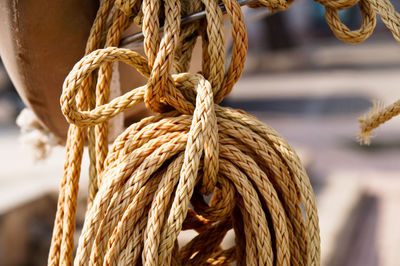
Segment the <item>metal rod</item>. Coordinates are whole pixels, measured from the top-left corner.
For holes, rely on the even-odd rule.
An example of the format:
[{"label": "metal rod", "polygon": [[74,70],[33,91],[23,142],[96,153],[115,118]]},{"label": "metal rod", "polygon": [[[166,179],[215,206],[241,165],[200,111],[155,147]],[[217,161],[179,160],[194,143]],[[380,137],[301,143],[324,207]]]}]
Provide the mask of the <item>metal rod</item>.
[{"label": "metal rod", "polygon": [[[138,32],[138,33],[131,35],[121,39],[119,46],[124,48],[128,48],[134,46],[133,44],[144,40],[144,36],[142,32]],[[184,25],[201,19],[206,17],[206,11],[204,10],[189,15],[182,18],[181,21],[181,25]],[[241,6],[249,4],[255,3],[259,0],[237,0],[238,4]],[[226,8],[224,4],[220,2],[219,6],[224,14],[226,13]],[[164,31],[164,26],[162,26],[161,28],[160,26],[160,31]]]}]

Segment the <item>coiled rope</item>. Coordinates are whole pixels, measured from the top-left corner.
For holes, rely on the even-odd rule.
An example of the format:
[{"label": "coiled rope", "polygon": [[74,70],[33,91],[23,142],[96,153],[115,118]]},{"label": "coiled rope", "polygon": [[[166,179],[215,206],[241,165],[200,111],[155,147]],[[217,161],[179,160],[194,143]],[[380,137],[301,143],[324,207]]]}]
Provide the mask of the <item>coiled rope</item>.
[{"label": "coiled rope", "polygon": [[[88,208],[75,259],[76,265],[97,264],[115,265],[138,264],[149,265],[228,264],[234,260],[240,265],[315,265],[319,263],[319,229],[314,196],[306,173],[295,153],[281,136],[246,113],[218,106],[234,85],[241,75],[247,51],[247,40],[243,16],[239,5],[233,0],[223,0],[232,25],[233,48],[230,66],[225,71],[225,56],[222,13],[216,0],[191,1],[102,1],[88,41],[85,57],[77,63],[66,79],[61,99],[62,111],[71,124],[67,144],[67,154],[49,259],[49,265],[71,265],[73,260],[75,217],[79,175],[85,136],[88,140],[91,163]],[[148,79],[147,84],[113,100],[108,100],[111,66],[114,61],[121,61],[131,66]],[[159,113],[127,128],[115,141],[109,152],[107,144],[107,120],[140,102],[145,102],[148,108]],[[147,59],[130,50],[113,47],[118,45],[121,34],[132,21],[140,21],[145,38],[144,45]],[[203,39],[203,65],[201,74],[187,73],[193,48],[199,34]],[[181,16],[204,8],[207,14],[206,21],[180,26]],[[177,238],[181,230],[194,230],[199,234],[183,247],[178,246]],[[230,229],[235,231],[235,246],[225,250],[219,246]],[[286,2],[266,2],[266,7],[283,9],[289,7]],[[164,19],[164,35],[159,35],[159,17]],[[206,195],[211,195],[211,201],[206,200]]]},{"label": "coiled rope", "polygon": [[[239,265],[319,265],[320,253],[318,219],[313,192],[307,175],[297,155],[289,145],[276,131],[242,111],[222,107],[218,105],[232,89],[242,72],[247,50],[247,40],[244,21],[240,7],[235,0],[223,0],[232,25],[233,49],[229,67],[225,69],[226,52],[224,46],[222,13],[216,0],[189,1],[165,0],[102,0],[87,43],[86,54],[74,67],[64,82],[61,100],[62,111],[70,124],[66,149],[66,158],[48,264],[53,265],[69,265],[73,263],[75,219],[80,168],[85,140],[87,142],[90,156],[88,207],[75,258],[76,265],[226,265],[234,261]],[[371,34],[375,25],[375,12],[380,15],[399,41],[398,16],[388,0],[360,0],[360,8],[364,19],[360,31],[351,31],[339,21],[337,10],[354,6],[359,1],[320,1],[326,8],[326,18],[336,36],[348,42],[359,43]],[[114,61],[121,61],[133,67],[148,80],[147,84],[110,101],[108,94]],[[130,126],[115,141],[108,151],[107,120],[141,102],[157,114]],[[117,48],[122,32],[134,22],[142,26],[146,59],[132,50]],[[203,52],[201,74],[188,74],[192,51],[198,36],[202,38]],[[290,6],[291,1],[280,0],[260,1],[250,7],[266,7],[272,10],[284,10]],[[206,20],[180,26],[181,16],[201,10],[206,9]],[[194,229],[198,235],[181,248],[177,240],[180,231]],[[235,245],[223,250],[220,244],[229,230],[235,232]],[[164,23],[164,34],[160,34],[160,18]]]}]

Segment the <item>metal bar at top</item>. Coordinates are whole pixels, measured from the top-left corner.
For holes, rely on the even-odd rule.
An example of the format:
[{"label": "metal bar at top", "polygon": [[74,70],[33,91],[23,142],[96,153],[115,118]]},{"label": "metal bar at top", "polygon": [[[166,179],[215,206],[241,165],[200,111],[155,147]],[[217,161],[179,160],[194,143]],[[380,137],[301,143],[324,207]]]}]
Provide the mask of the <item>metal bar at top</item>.
[{"label": "metal bar at top", "polygon": [[[132,43],[133,44],[137,42],[143,41],[144,37],[143,32],[139,32],[121,39],[119,46],[125,48],[132,47]],[[184,25],[189,23],[206,17],[206,11],[204,10],[189,15],[182,18],[181,21],[181,25]],[[238,4],[241,6],[249,4],[255,3],[259,0],[237,0]],[[223,13],[226,13],[226,9],[224,4],[220,3],[219,5]],[[160,26],[160,31],[163,31],[164,27],[163,25],[161,28]]]}]

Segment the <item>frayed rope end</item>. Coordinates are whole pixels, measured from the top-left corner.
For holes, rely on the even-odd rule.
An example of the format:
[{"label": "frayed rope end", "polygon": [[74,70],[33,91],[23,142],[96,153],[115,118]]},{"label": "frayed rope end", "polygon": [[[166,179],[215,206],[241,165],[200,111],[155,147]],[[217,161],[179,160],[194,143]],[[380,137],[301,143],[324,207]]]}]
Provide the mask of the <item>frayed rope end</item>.
[{"label": "frayed rope end", "polygon": [[45,160],[50,154],[53,146],[60,144],[60,142],[53,134],[43,127],[34,113],[30,109],[26,108],[21,111],[16,120],[16,124],[20,127],[21,137],[20,135],[20,140],[22,144],[32,150],[33,154],[34,160],[37,161]]},{"label": "frayed rope end", "polygon": [[384,103],[380,101],[376,100],[373,100],[372,103],[373,105],[370,111],[369,111],[365,114],[359,118],[360,127],[361,131],[360,132],[357,136],[357,140],[360,144],[361,145],[370,145],[371,141],[371,139],[376,136],[371,134],[372,132],[379,124],[378,123],[375,127],[376,122],[381,115],[385,108],[384,107]]}]

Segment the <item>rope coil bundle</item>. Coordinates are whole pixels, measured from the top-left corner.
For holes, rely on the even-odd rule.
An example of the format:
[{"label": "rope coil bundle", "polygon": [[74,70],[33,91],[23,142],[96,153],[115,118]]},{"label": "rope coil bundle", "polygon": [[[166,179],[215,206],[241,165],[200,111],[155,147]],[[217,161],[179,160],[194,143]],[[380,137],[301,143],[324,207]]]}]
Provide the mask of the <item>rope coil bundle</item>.
[{"label": "rope coil bundle", "polygon": [[[275,131],[244,112],[222,107],[218,105],[231,90],[241,74],[247,52],[247,40],[243,16],[239,5],[233,0],[223,0],[232,25],[233,49],[230,63],[226,71],[222,14],[217,0],[189,1],[166,0],[162,1],[102,0],[87,46],[86,56],[75,65],[65,81],[61,101],[62,111],[71,124],[67,144],[67,152],[49,258],[49,265],[71,265],[73,261],[75,217],[80,167],[85,140],[87,137],[90,157],[88,209],[75,258],[76,265],[227,265],[234,261],[239,265],[318,265],[320,256],[318,220],[313,192],[307,175],[296,154],[285,140]],[[108,97],[112,70],[112,62],[121,61],[131,66],[148,79],[147,84],[110,101]],[[115,140],[110,151],[107,144],[107,120],[141,102],[145,102],[148,108],[159,113],[130,126]],[[142,25],[146,58],[128,49],[116,48],[122,33],[134,20]],[[203,64],[201,74],[188,74],[192,50],[200,34],[203,46]],[[206,9],[206,23],[197,22],[180,27],[181,15]],[[181,248],[177,240],[180,231],[194,229],[198,235]],[[257,4],[273,9],[286,9],[290,3],[285,1],[261,1]],[[220,246],[229,229],[235,232],[235,245],[226,250]],[[159,36],[160,18],[164,19],[164,34]]]},{"label": "rope coil bundle", "polygon": [[[306,173],[297,156],[286,141],[275,131],[244,112],[222,107],[218,105],[231,90],[241,74],[246,56],[247,40],[244,21],[239,5],[233,0],[223,0],[232,25],[233,48],[230,65],[225,71],[225,57],[222,16],[217,0],[188,1],[166,0],[162,1],[102,0],[88,40],[85,57],[77,63],[66,79],[61,99],[62,111],[71,125],[68,132],[67,153],[48,265],[71,265],[73,261],[75,217],[80,167],[84,145],[87,138],[90,159],[88,208],[75,259],[76,265],[127,265],[227,265],[234,261],[239,265],[319,265],[320,252],[318,220],[313,193]],[[360,43],[371,35],[376,23],[376,14],[380,15],[396,39],[400,42],[399,15],[388,0],[318,0],[326,9],[326,18],[335,35],[346,42]],[[113,64],[116,60],[130,65],[148,79],[147,84],[109,102],[109,89]],[[130,126],[115,140],[109,152],[107,140],[107,120],[141,102],[157,114]],[[146,58],[130,50],[117,48],[122,33],[132,22],[142,26]],[[366,137],[372,129],[400,112],[399,102],[362,120],[362,136]],[[354,6],[358,3],[364,20],[359,30],[351,31],[340,22],[337,11]],[[192,51],[198,36],[202,37],[203,53],[202,74],[188,74]],[[180,26],[180,17],[203,9],[207,12],[206,21]],[[266,7],[272,10],[284,10],[290,6],[291,1],[280,0],[260,1],[250,7]],[[198,235],[181,248],[177,240],[180,231],[194,229]],[[221,243],[229,229],[235,232],[235,246],[222,250]],[[160,19],[164,21],[164,35],[159,35]]]}]

